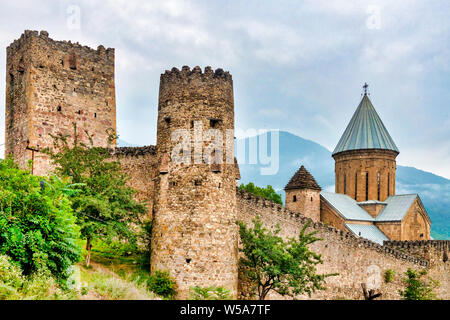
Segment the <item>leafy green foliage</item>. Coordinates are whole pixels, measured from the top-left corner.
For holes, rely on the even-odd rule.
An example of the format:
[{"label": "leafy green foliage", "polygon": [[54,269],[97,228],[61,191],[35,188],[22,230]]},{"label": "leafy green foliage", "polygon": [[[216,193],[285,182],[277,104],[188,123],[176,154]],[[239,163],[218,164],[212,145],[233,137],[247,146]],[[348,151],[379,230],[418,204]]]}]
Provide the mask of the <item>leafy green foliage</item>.
[{"label": "leafy green foliage", "polygon": [[152,274],[151,274],[147,281],[147,285],[149,290],[150,290],[158,295],[168,299],[173,299],[176,295],[177,291],[176,290],[176,283],[174,279],[170,275],[167,271],[161,271],[157,270]]},{"label": "leafy green foliage", "polygon": [[274,291],[283,296],[286,295],[293,297],[303,293],[310,295],[316,290],[323,290],[324,278],[335,274],[320,275],[316,274],[315,266],[322,262],[321,256],[309,250],[307,246],[321,239],[314,237],[315,232],[305,233],[309,224],[305,225],[300,232],[298,239],[292,238],[285,242],[279,235],[280,229],[278,225],[273,232],[264,228],[259,218],[257,218],[253,221],[254,227],[249,229],[244,223],[239,221],[240,234],[242,245],[240,251],[245,254],[240,260],[241,265],[243,266],[244,276],[256,286],[259,298],[263,300],[270,291]]},{"label": "leafy green foliage", "polygon": [[80,247],[76,244],[76,240],[79,236],[79,229],[75,223],[75,218],[68,195],[74,193],[73,186],[69,185],[68,181],[53,177],[46,179],[33,176],[29,172],[21,170],[15,165],[11,159],[0,160],[0,254],[7,255],[15,262],[26,275],[38,272],[50,272],[61,281],[69,277],[69,267],[75,263],[80,258]]},{"label": "leafy green foliage", "polygon": [[271,185],[267,185],[267,187],[265,188],[256,186],[251,182],[246,185],[242,184],[239,187],[239,189],[244,190],[257,196],[260,196],[276,203],[281,204],[282,204],[282,199],[281,194],[276,193],[276,192]]},{"label": "leafy green foliage", "polygon": [[212,286],[204,288],[203,287],[195,286],[197,287],[192,287],[191,290],[190,295],[192,300],[232,300],[231,291],[225,288]]},{"label": "leafy green foliage", "polygon": [[387,269],[389,270],[386,270],[384,275],[385,283],[388,283],[392,282],[395,276],[395,271],[391,269]]},{"label": "leafy green foliage", "polygon": [[427,270],[423,270],[419,271],[415,270],[409,268],[405,273],[405,277],[403,280],[406,285],[405,290],[399,290],[399,294],[401,295],[404,300],[431,300],[436,299],[436,295],[432,291],[439,286],[439,282],[430,278],[424,279],[427,274]]},{"label": "leafy green foliage", "polygon": [[77,293],[73,290],[68,290],[59,286],[49,274],[40,272],[30,275],[25,276],[19,266],[13,262],[11,258],[5,255],[0,255],[0,300],[20,300],[24,299],[29,300],[62,299],[66,300],[75,298]]},{"label": "leafy green foliage", "polygon": [[[90,141],[89,145],[82,143],[77,139],[79,135],[75,123],[73,144],[68,143],[68,136],[59,135],[54,137],[54,149],[47,148],[44,152],[49,155],[55,167],[55,172],[60,176],[69,177],[80,192],[73,194],[71,198],[72,202],[72,207],[77,213],[77,223],[81,229],[82,238],[87,239],[88,258],[90,256],[91,240],[106,237],[112,238],[117,237],[126,239],[130,241],[136,241],[136,236],[131,227],[132,223],[139,223],[139,214],[146,212],[145,205],[138,202],[133,198],[135,191],[127,185],[128,177],[122,172],[120,163],[111,159],[109,148],[94,147],[92,137],[85,131]],[[108,141],[108,146],[117,137],[111,132]]]}]

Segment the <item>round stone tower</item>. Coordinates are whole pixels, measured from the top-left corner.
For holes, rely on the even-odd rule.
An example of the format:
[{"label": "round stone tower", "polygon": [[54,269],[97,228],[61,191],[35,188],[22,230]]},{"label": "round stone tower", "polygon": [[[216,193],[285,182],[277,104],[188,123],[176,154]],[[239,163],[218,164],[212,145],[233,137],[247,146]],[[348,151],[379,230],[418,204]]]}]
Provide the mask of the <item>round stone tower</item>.
[{"label": "round stone tower", "polygon": [[359,202],[371,200],[383,201],[395,193],[396,158],[399,153],[399,151],[374,108],[367,94],[365,93],[356,111],[334,151],[332,156],[335,160],[335,189],[336,193],[346,194]]},{"label": "round stone tower", "polygon": [[232,76],[220,68],[214,72],[209,66],[203,71],[197,66],[192,71],[186,66],[180,71],[175,68],[161,75],[159,97],[157,132],[157,149],[159,160],[159,173],[155,182],[155,201],[151,253],[151,270],[168,270],[176,280],[180,299],[189,298],[189,289],[194,286],[209,286],[224,287],[231,290],[233,297],[237,297],[238,269],[238,229],[236,223],[236,191],[234,153],[234,105]]}]

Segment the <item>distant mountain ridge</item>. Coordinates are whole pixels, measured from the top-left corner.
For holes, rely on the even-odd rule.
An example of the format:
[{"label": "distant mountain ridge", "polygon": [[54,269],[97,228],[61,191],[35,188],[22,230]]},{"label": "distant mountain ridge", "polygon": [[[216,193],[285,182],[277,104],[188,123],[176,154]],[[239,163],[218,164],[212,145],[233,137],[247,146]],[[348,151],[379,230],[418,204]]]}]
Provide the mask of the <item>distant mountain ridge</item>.
[{"label": "distant mountain ridge", "polygon": [[[279,172],[275,175],[260,175],[260,164],[245,164],[245,159],[238,159],[240,165],[241,183],[253,182],[259,186],[272,185],[277,192],[281,193],[284,201],[284,188],[288,181],[301,165],[305,166],[324,190],[334,192],[334,161],[329,150],[317,143],[284,131],[279,131]],[[450,180],[432,173],[406,166],[397,165],[396,182],[396,194],[418,193],[432,221],[432,238],[437,239],[450,239]],[[245,142],[247,145],[246,150],[248,155],[248,137]],[[242,143],[241,139],[235,143]]]},{"label": "distant mountain ridge", "polygon": [[[272,185],[277,192],[281,193],[284,202],[284,187],[302,164],[314,177],[323,190],[334,192],[334,161],[329,150],[317,143],[284,131],[279,131],[279,169],[276,175],[260,175],[261,164],[244,164],[249,162],[248,155],[248,138],[244,139],[246,144],[246,159],[240,159],[238,155],[241,178],[240,183],[254,182],[258,186]],[[432,221],[432,238],[437,239],[450,239],[450,180],[432,173],[406,166],[397,165],[396,184],[396,194],[418,193]],[[136,146],[123,140],[118,139],[118,146]],[[268,141],[270,155],[270,137]],[[240,143],[244,140],[240,139],[235,142]]]}]

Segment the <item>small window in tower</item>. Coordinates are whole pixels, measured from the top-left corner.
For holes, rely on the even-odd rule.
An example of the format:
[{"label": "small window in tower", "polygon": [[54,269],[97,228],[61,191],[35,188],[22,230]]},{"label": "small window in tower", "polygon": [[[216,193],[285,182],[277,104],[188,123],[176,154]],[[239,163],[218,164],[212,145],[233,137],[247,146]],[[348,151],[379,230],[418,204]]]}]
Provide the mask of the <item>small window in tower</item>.
[{"label": "small window in tower", "polygon": [[194,129],[194,120],[191,120],[190,124],[192,129],[193,127]]},{"label": "small window in tower", "polygon": [[294,195],[293,198],[293,202],[296,202],[297,200],[296,195]]},{"label": "small window in tower", "polygon": [[355,173],[355,200],[357,200],[357,187],[358,187],[357,183],[358,173]]},{"label": "small window in tower", "polygon": [[94,118],[97,118],[97,113],[94,113]]},{"label": "small window in tower", "polygon": [[57,109],[58,112],[61,112],[62,111],[62,107],[60,106],[58,106]]},{"label": "small window in tower", "polygon": [[166,121],[165,122],[169,125],[171,121],[171,117],[167,117],[163,119]]},{"label": "small window in tower", "polygon": [[191,261],[191,259],[189,258],[188,259],[187,257],[186,262],[188,265]]},{"label": "small window in tower", "polygon": [[194,185],[196,186],[200,186],[201,184],[201,180],[196,179],[195,181],[194,179]]},{"label": "small window in tower", "polygon": [[424,234],[422,232],[420,235],[420,238],[423,238]]},{"label": "small window in tower", "polygon": [[82,113],[80,109],[79,111],[78,109],[77,114],[81,115],[81,113]]},{"label": "small window in tower", "polygon": [[221,121],[221,119],[219,119],[211,118],[210,121],[210,127],[213,128],[217,128],[219,124]]},{"label": "small window in tower", "polygon": [[69,57],[68,61],[69,63],[69,68],[73,70],[76,70],[77,68],[77,57],[75,53],[72,53]]},{"label": "small window in tower", "polygon": [[310,201],[311,199],[311,203],[313,201],[313,197],[311,197]]}]

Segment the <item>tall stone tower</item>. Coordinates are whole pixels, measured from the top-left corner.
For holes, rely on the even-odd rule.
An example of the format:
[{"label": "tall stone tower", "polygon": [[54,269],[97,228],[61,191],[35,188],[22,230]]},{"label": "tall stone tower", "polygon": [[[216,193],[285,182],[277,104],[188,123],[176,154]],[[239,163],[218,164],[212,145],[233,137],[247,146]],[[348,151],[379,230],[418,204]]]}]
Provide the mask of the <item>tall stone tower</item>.
[{"label": "tall stone tower", "polygon": [[292,211],[297,212],[312,219],[314,221],[320,221],[320,193],[321,189],[313,177],[306,169],[303,164],[298,171],[294,175],[284,189],[286,194],[285,207]]},{"label": "tall stone tower", "polygon": [[6,155],[12,155],[16,162],[23,168],[27,167],[28,160],[34,159],[32,170],[34,174],[41,175],[46,174],[50,168],[49,160],[40,150],[54,145],[50,134],[73,135],[73,123],[77,123],[79,139],[84,142],[89,142],[85,130],[92,136],[96,146],[105,146],[109,134],[105,131],[109,128],[116,130],[116,119],[114,73],[114,49],[105,49],[102,45],[96,50],[66,41],[55,41],[49,38],[46,31],[37,32],[27,30],[7,48],[6,89]]},{"label": "tall stone tower", "polygon": [[399,153],[399,151],[373,106],[366,92],[334,151],[332,155],[335,160],[335,189],[336,193],[346,194],[359,202],[371,200],[383,201],[395,193],[396,158]]},{"label": "tall stone tower", "polygon": [[[236,224],[236,178],[233,147],[234,123],[234,105],[232,76],[220,68],[214,72],[209,66],[203,71],[197,66],[192,71],[186,66],[180,71],[175,68],[162,74],[160,81],[157,132],[157,148],[159,159],[159,169],[155,184],[155,199],[151,255],[151,270],[168,270],[177,281],[179,294],[178,298],[188,298],[190,286],[221,286],[230,289],[235,297],[237,293],[238,230]],[[211,143],[206,140],[216,141],[223,149],[223,153],[210,150]],[[222,160],[211,163],[203,161],[202,154],[214,156]],[[181,154],[180,144],[185,147],[183,162],[176,158]],[[213,132],[223,137],[210,139]]]}]

